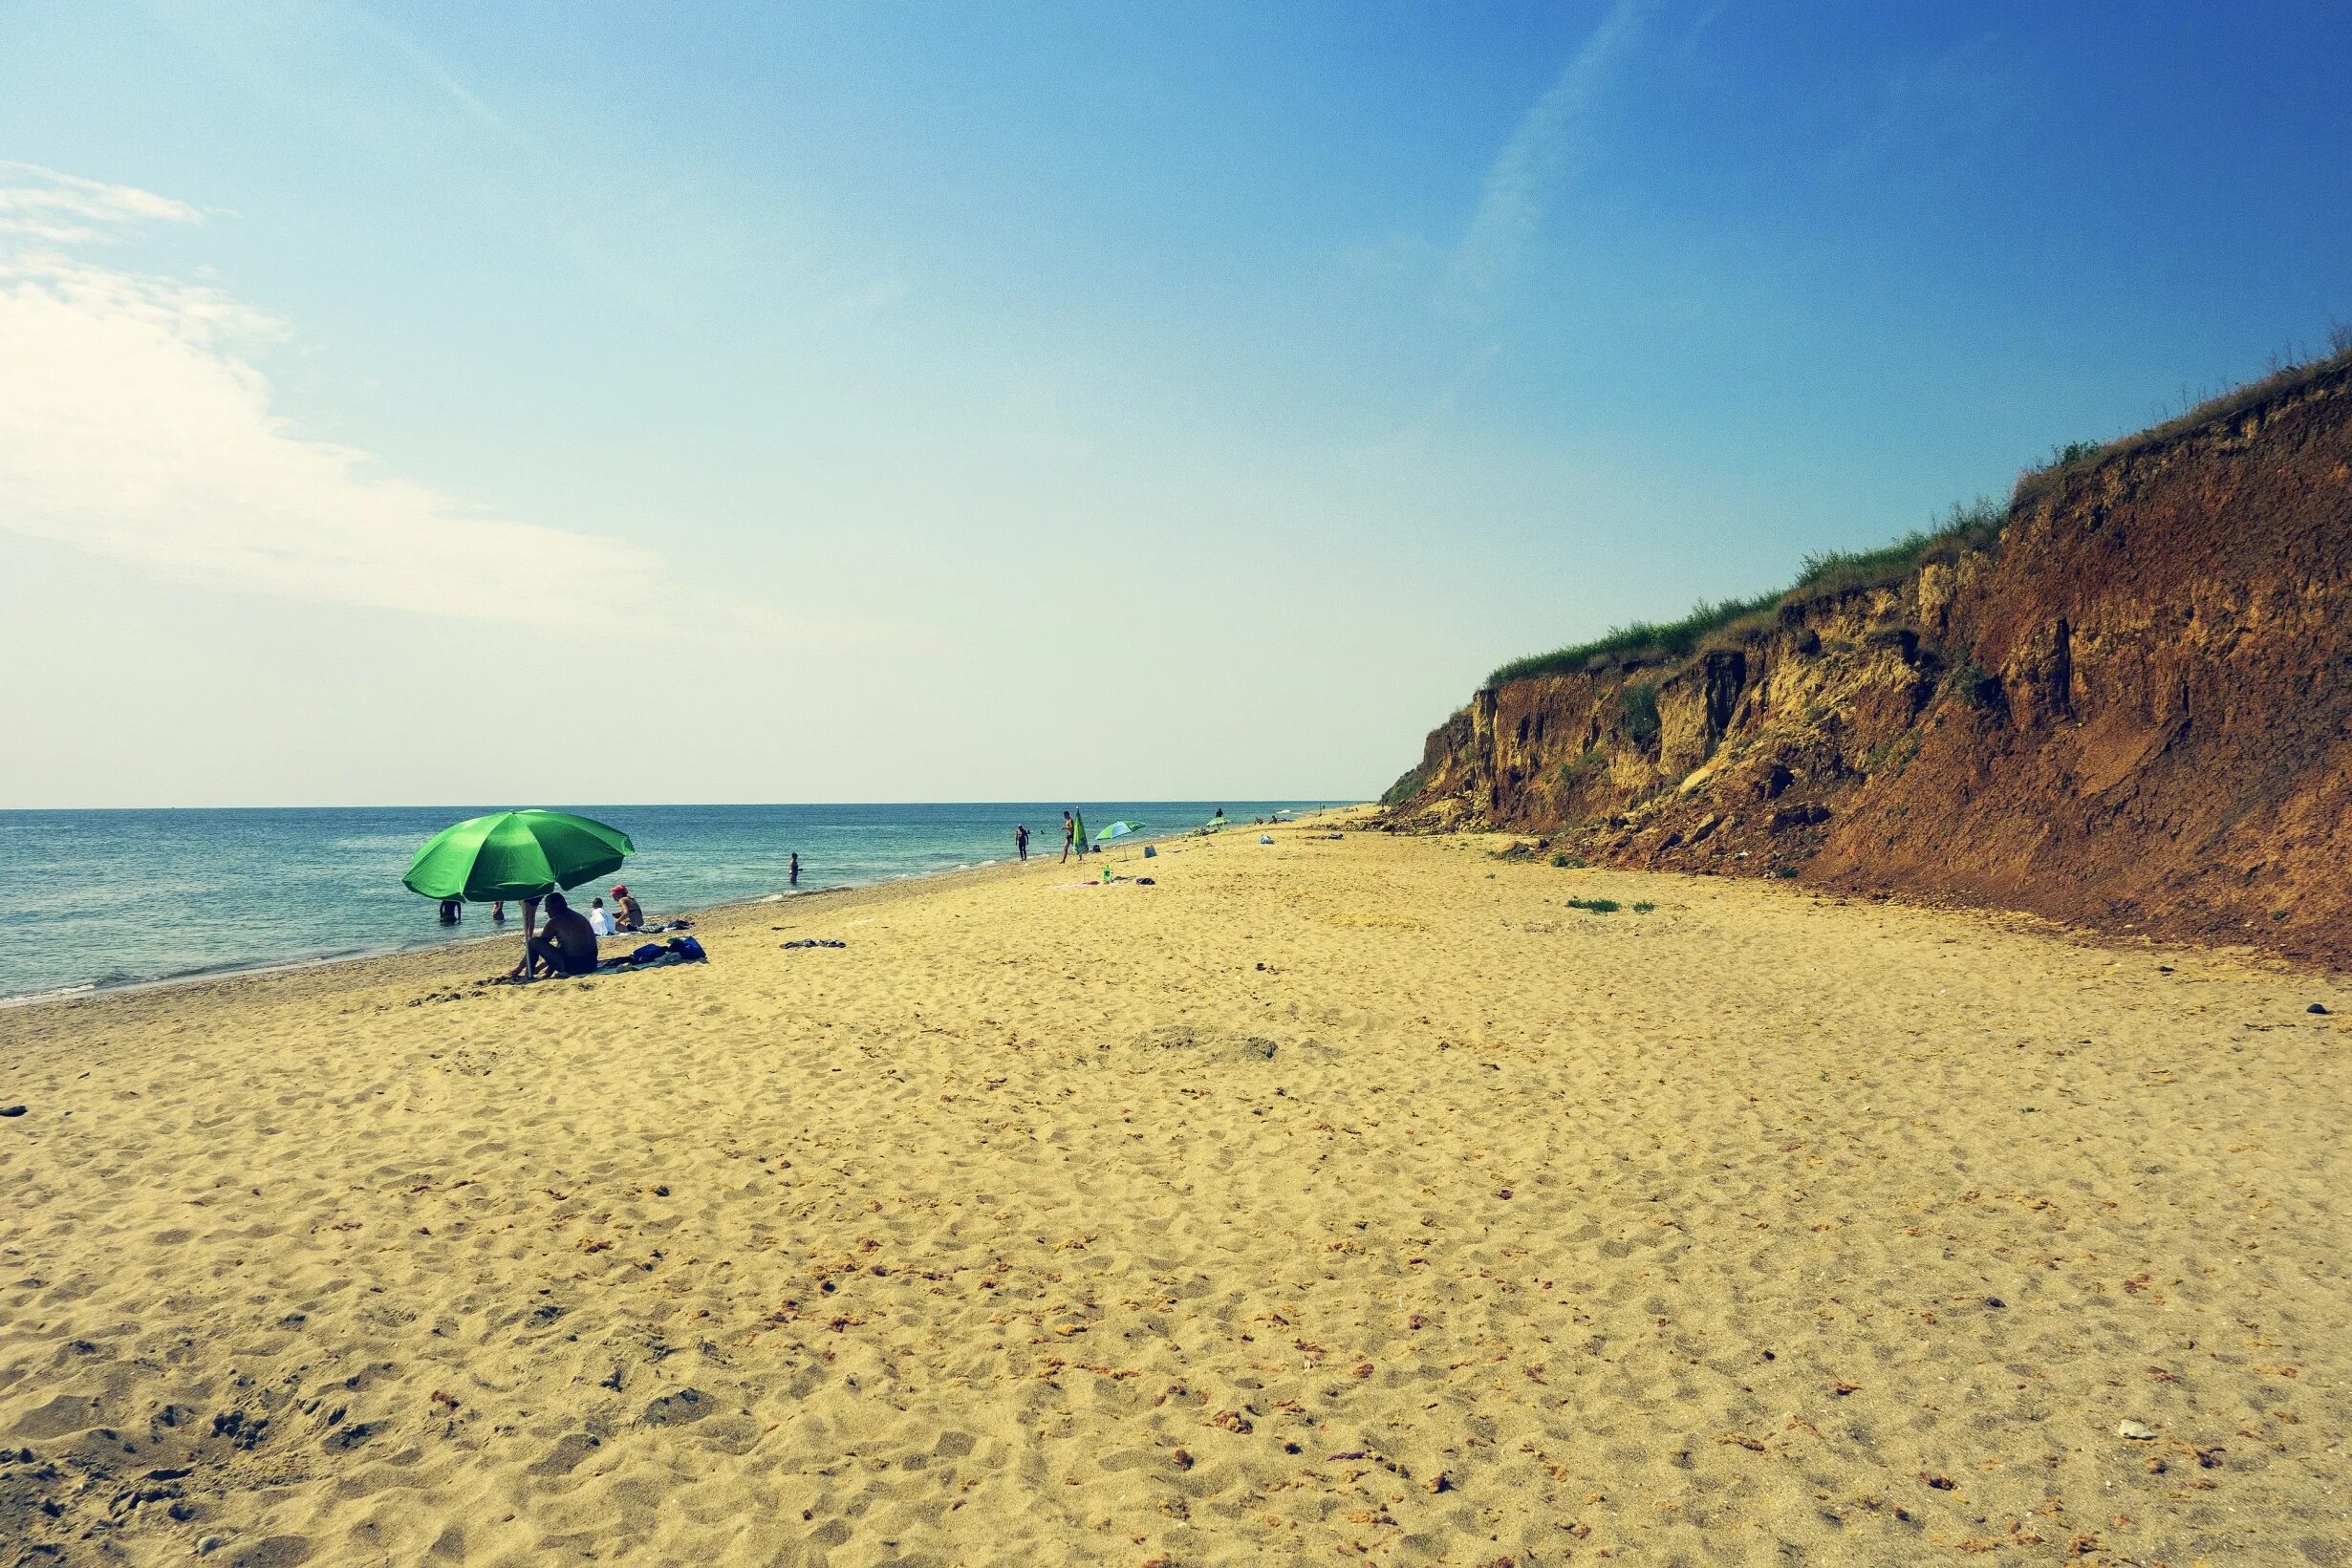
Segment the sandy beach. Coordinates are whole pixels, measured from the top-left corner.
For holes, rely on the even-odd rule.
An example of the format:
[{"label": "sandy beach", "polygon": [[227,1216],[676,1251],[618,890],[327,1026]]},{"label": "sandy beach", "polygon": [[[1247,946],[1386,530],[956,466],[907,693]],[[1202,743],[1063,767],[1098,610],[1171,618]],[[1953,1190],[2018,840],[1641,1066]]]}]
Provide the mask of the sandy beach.
[{"label": "sandy beach", "polygon": [[2013,919],[1825,898],[1791,885],[1497,862],[1497,838],[1395,838],[1305,826],[1114,857],[1158,885],[1086,889],[1053,862],[719,913],[699,923],[709,965],[492,990],[510,942],[0,1011],[0,1562],[935,1564],[1558,1563],[2352,1563],[2352,1292],[2346,1282],[2352,984],[2226,953],[2084,942]]}]

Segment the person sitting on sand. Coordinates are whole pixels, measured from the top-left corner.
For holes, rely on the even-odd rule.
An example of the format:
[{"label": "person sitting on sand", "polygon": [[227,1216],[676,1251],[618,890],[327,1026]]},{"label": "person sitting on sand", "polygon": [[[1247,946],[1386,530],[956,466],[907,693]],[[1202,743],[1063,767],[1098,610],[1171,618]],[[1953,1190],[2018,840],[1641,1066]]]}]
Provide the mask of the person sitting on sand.
[{"label": "person sitting on sand", "polygon": [[603,897],[592,897],[592,907],[587,917],[591,929],[598,937],[615,935],[615,928],[611,913],[606,909]]},{"label": "person sitting on sand", "polygon": [[615,885],[611,891],[617,909],[615,923],[616,931],[623,933],[634,933],[643,930],[644,918],[642,909],[625,885]]},{"label": "person sitting on sand", "polygon": [[561,892],[550,892],[543,902],[548,916],[539,935],[530,938],[526,968],[534,974],[542,964],[550,976],[575,976],[594,973],[597,962],[597,938],[588,920],[571,908]]}]

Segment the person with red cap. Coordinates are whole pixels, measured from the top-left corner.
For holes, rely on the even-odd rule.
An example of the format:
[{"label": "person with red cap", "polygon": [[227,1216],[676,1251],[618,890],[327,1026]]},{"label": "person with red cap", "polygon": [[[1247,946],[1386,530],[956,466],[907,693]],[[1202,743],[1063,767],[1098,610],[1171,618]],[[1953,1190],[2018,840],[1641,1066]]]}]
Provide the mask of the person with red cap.
[{"label": "person with red cap", "polygon": [[641,908],[625,885],[615,885],[610,891],[616,904],[617,916],[615,923],[618,931],[625,933],[638,932],[643,929],[644,919]]}]

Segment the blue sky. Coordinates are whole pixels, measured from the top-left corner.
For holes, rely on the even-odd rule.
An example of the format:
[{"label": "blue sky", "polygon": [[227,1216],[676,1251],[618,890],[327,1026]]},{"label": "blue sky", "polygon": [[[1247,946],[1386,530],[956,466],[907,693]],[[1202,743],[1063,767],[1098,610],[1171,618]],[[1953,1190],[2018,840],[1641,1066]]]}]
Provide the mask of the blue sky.
[{"label": "blue sky", "polygon": [[69,650],[25,690],[0,805],[1355,795],[1379,790],[1497,661],[1786,577],[1806,549],[1877,543],[2012,478],[2054,443],[2133,429],[2352,318],[2352,119],[2341,109],[2352,13],[2315,7],[1629,4],[1542,7],[644,7],[89,4],[0,10],[0,605],[23,648]]}]

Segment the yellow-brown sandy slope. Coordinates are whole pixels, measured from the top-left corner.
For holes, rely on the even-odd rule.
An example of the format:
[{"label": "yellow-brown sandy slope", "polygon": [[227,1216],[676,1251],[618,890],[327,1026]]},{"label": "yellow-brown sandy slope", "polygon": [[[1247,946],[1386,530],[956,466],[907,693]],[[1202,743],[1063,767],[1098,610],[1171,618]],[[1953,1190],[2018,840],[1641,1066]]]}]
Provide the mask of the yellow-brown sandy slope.
[{"label": "yellow-brown sandy slope", "polygon": [[[1498,865],[1466,843],[1299,831],[1186,844],[1152,862],[1156,889],[1070,890],[1053,864],[708,920],[709,966],[423,1001],[492,967],[478,949],[0,1014],[0,1560],[182,1562],[205,1539],[221,1562],[1259,1563],[1368,1554],[1384,1562],[1893,1562],[2349,1561],[2347,988],[2219,956],[2086,948],[1972,916],[1823,901],[1784,886]],[[1600,893],[1658,908],[1589,915],[1561,902]],[[846,950],[780,951],[800,934],[841,936]]]}]

